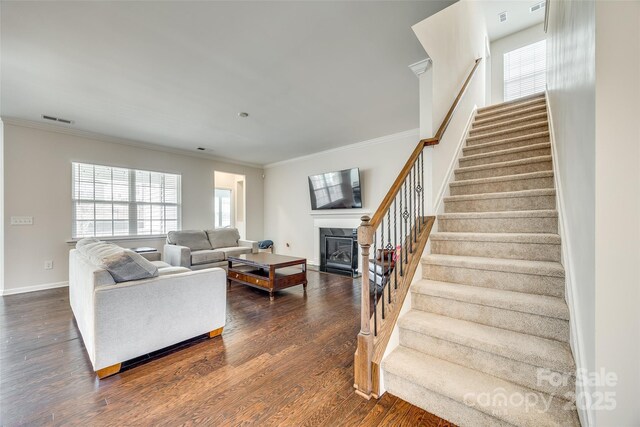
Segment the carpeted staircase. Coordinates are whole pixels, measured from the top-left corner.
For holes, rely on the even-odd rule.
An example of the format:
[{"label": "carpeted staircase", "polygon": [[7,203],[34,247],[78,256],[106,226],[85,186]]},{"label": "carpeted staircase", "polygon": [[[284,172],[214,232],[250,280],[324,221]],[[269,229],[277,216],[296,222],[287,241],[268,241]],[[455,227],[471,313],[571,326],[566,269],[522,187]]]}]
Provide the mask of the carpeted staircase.
[{"label": "carpeted staircase", "polygon": [[388,392],[460,426],[567,426],[580,425],[571,398],[575,388],[575,365],[569,345],[569,311],[564,299],[565,288],[556,207],[550,142],[544,94],[516,101],[479,109],[468,136],[448,197],[444,199],[445,213],[438,216],[438,232],[431,235],[431,253],[423,258],[423,278],[411,287],[411,310],[399,319],[400,345],[383,361],[384,383]]}]

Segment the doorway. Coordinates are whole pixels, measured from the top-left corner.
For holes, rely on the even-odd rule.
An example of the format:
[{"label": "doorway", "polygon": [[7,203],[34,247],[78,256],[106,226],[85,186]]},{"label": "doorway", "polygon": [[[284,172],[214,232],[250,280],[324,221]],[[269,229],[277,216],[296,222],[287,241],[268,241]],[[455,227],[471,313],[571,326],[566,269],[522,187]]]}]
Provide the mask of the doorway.
[{"label": "doorway", "polygon": [[246,208],[245,175],[235,174],[215,171],[214,174],[214,219],[213,217],[214,228],[234,227],[237,228],[242,239],[246,239],[246,221],[245,214]]}]

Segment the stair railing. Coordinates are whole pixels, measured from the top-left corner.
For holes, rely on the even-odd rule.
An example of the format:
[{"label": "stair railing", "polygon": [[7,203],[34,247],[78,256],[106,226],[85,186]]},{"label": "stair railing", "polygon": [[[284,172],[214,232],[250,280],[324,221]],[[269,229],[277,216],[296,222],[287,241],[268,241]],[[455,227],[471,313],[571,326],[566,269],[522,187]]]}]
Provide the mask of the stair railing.
[{"label": "stair railing", "polygon": [[354,386],[357,393],[368,399],[379,396],[379,367],[385,350],[434,223],[435,217],[425,215],[424,147],[438,144],[445,132],[459,103],[479,65],[478,58],[434,137],[421,140],[416,147],[372,217],[363,216],[358,232],[358,240],[361,250],[362,263],[361,296],[361,328],[357,338],[357,348],[354,359]]}]

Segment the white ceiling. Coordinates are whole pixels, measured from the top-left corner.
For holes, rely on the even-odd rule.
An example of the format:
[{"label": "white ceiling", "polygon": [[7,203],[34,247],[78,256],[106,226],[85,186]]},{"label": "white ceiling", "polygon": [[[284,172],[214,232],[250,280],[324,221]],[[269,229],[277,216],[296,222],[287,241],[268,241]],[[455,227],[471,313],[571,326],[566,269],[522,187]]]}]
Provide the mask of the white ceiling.
[{"label": "white ceiling", "polygon": [[[498,0],[487,0],[478,2],[485,18],[489,39],[493,41],[529,27],[544,21],[545,9],[540,9],[532,13],[528,9],[542,0],[512,0],[508,1]],[[500,23],[498,15],[506,10],[508,18],[506,22]]]},{"label": "white ceiling", "polygon": [[[72,128],[194,151],[199,147],[207,148],[206,153],[257,164],[265,164],[418,127],[418,81],[407,66],[426,57],[410,27],[453,1],[333,2],[1,2],[1,116],[41,121],[42,113],[74,120]],[[246,120],[236,116],[241,110],[251,114]]]}]

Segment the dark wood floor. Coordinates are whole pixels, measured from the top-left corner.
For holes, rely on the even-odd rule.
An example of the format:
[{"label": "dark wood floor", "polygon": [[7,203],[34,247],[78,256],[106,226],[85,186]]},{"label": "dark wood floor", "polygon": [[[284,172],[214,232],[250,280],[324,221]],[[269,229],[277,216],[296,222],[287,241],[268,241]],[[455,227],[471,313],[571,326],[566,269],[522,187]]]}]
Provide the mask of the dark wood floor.
[{"label": "dark wood floor", "polygon": [[450,424],[389,394],[378,400],[367,401],[355,395],[352,385],[353,356],[358,328],[359,291],[350,278],[309,271],[309,287],[305,295],[300,286],[277,293],[275,301],[270,303],[267,293],[235,284],[229,291],[227,325],[221,338],[197,339],[136,363],[116,376],[100,381],[94,375],[71,312],[66,288],[5,297],[0,302],[0,425],[81,425],[85,426],[176,425],[301,425],[348,426],[406,425],[443,426]]}]

